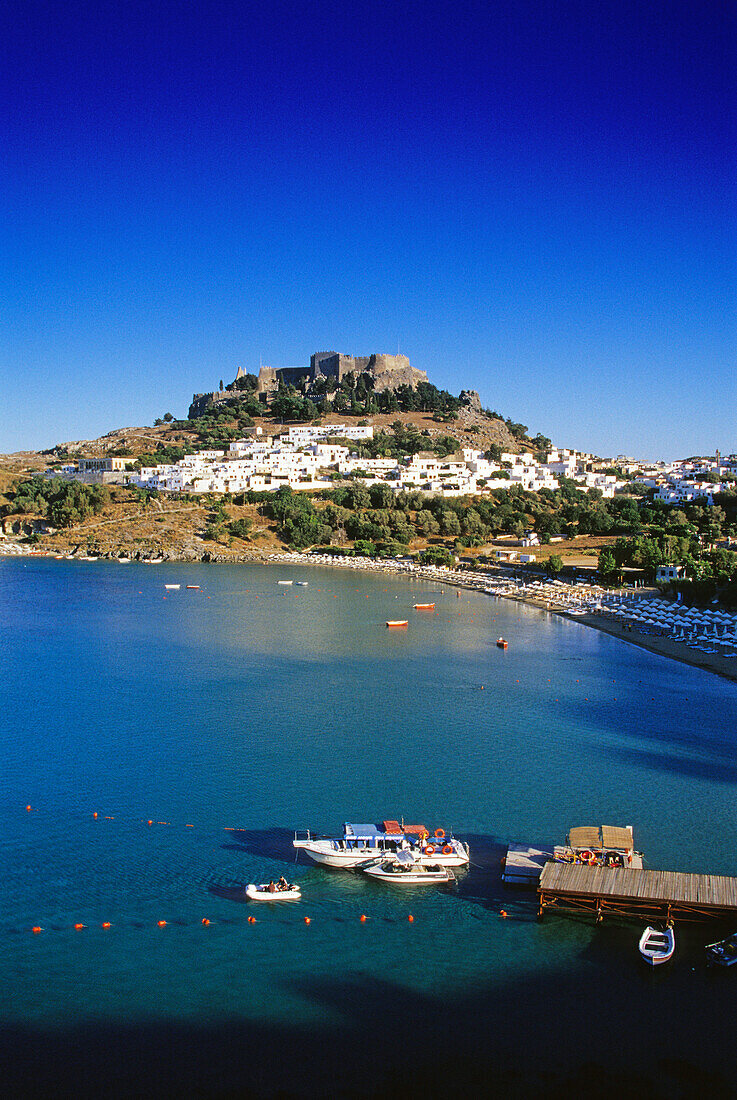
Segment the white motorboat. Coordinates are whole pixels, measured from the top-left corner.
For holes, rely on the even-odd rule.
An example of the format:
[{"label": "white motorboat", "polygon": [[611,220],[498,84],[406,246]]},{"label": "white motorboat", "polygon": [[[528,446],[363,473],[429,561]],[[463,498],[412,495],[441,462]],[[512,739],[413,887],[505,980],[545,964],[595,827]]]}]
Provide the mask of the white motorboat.
[{"label": "white motorboat", "polygon": [[308,586],[309,582],[305,581],[299,581],[295,582],[297,586],[305,587]]},{"label": "white motorboat", "polygon": [[644,930],[639,942],[639,950],[642,957],[648,964],[655,966],[669,961],[673,956],[675,949],[675,937],[672,925],[668,924],[664,930],[659,929],[649,926]]},{"label": "white motorboat", "polygon": [[721,966],[730,967],[737,964],[737,933],[734,934],[722,940],[712,944],[706,945],[705,949],[709,961]]},{"label": "white motorboat", "polygon": [[250,900],[271,902],[296,901],[301,899],[301,888],[295,884],[290,884],[285,887],[272,882],[264,884],[248,884],[245,888],[245,894]]},{"label": "white motorboat", "polygon": [[395,821],[384,821],[381,827],[373,824],[344,823],[342,837],[313,836],[309,831],[302,837],[295,833],[293,845],[298,850],[302,850],[317,863],[334,868],[354,869],[377,859],[392,860],[402,851],[407,851],[415,858],[432,858],[432,862],[445,866],[464,866],[470,862],[469,846],[438,828],[432,837],[423,825],[405,825]]},{"label": "white motorboat", "polygon": [[290,586],[294,584],[293,580],[278,580],[276,584],[284,586]]},{"label": "white motorboat", "polygon": [[442,885],[456,880],[453,871],[447,867],[417,859],[408,850],[402,850],[392,859],[365,866],[361,870],[376,881],[384,882],[392,885],[411,886]]},{"label": "white motorboat", "polygon": [[179,590],[181,586],[180,584],[165,584],[164,586],[166,590]]}]

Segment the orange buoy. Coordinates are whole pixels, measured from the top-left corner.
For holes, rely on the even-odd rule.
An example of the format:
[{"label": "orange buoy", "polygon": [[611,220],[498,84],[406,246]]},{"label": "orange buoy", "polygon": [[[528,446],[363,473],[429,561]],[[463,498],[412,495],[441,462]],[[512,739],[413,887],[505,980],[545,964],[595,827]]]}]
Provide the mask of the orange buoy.
[{"label": "orange buoy", "polygon": [[311,918],[306,916],[304,919],[304,923],[308,926],[311,922]]},{"label": "orange buoy", "polygon": [[409,914],[408,917],[408,922],[410,923],[414,922],[414,918],[412,914]]},{"label": "orange buoy", "polygon": [[31,805],[27,805],[26,807],[26,811],[29,812],[30,812],[32,808]]},{"label": "orange buoy", "polygon": [[360,922],[366,922],[367,918],[365,914],[361,914],[360,917]]},{"label": "orange buoy", "polygon": [[111,923],[109,922],[103,922],[102,927],[103,929],[107,929],[111,928]]},{"label": "orange buoy", "polygon": [[44,930],[39,926],[33,926],[32,931],[35,934],[41,933]]},{"label": "orange buoy", "polygon": [[249,916],[248,919],[248,923],[256,923],[256,918],[253,916]]},{"label": "orange buoy", "polygon": [[501,910],[500,912],[500,916],[503,918],[507,918],[507,913],[505,910]]},{"label": "orange buoy", "polygon": [[191,824],[185,824],[185,827],[191,828],[195,827]]},{"label": "orange buoy", "polygon": [[204,919],[203,917],[201,923],[204,925],[208,925],[211,923],[209,919],[205,917]]},{"label": "orange buoy", "polygon": [[96,810],[93,814],[93,818],[97,819],[98,817],[98,813]]},{"label": "orange buoy", "polygon": [[82,923],[76,923],[74,926],[75,930],[81,930],[85,928],[85,925]]},{"label": "orange buoy", "polygon": [[157,923],[158,927],[162,927],[166,926],[167,922],[164,920],[159,920]]},{"label": "orange buoy", "polygon": [[153,821],[152,820],[148,820],[147,823],[150,827],[153,823]]}]

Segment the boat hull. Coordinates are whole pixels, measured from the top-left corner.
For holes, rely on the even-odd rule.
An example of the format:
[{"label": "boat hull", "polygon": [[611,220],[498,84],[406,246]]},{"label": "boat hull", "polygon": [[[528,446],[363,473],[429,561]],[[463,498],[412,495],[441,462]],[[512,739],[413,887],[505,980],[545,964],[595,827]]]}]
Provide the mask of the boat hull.
[{"label": "boat hull", "polygon": [[663,932],[648,926],[644,932],[639,943],[639,950],[641,957],[648,965],[655,966],[664,964],[672,958],[675,950],[675,937],[673,931],[670,927]]},{"label": "boat hull", "polygon": [[383,866],[364,868],[364,873],[375,881],[402,888],[410,886],[433,886],[444,885],[455,880],[453,873],[445,868],[434,871],[428,870],[393,870]]},{"label": "boat hull", "polygon": [[[374,861],[378,858],[390,860],[395,858],[392,853],[384,853],[376,850],[368,849],[355,852],[346,852],[338,850],[327,850],[309,846],[303,842],[294,842],[294,847],[304,852],[315,862],[321,865],[336,868],[353,869]],[[454,850],[451,854],[430,853],[433,862],[446,867],[463,867],[469,863],[469,856],[465,853],[460,853]]]},{"label": "boat hull", "polygon": [[342,856],[338,853],[331,854],[323,853],[307,849],[303,849],[308,856],[315,862],[321,865],[335,868],[352,869],[368,862],[376,858],[376,854],[365,855],[361,856]]}]

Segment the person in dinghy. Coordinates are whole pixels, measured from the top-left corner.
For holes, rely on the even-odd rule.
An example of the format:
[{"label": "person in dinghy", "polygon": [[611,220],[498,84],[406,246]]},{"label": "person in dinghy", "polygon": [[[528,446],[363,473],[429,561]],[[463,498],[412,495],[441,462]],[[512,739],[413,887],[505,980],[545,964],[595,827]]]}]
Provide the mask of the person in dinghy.
[{"label": "person in dinghy", "polygon": [[260,884],[248,884],[245,889],[246,896],[249,900],[258,901],[292,901],[301,900],[301,888],[296,884],[291,884],[282,876],[276,884],[273,880],[268,883]]}]

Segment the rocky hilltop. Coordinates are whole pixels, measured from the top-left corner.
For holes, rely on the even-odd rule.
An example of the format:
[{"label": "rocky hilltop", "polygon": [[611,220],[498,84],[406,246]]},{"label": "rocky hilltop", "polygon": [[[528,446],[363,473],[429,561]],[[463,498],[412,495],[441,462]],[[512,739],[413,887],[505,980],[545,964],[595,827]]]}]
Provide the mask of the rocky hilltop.
[{"label": "rocky hilltop", "polygon": [[[419,383],[428,383],[427,373],[412,366],[407,356],[375,353],[368,356],[358,357],[332,351],[312,353],[309,365],[277,368],[266,366],[260,368],[258,376],[249,376],[241,366],[231,384],[209,393],[194,394],[189,411],[189,417],[196,417],[223,401],[231,400],[234,393],[250,387],[262,403],[266,405],[281,386],[296,386],[306,396],[320,404],[325,400],[330,384],[339,387],[347,378],[362,379],[364,387],[377,394],[397,390],[402,386],[415,389]],[[255,378],[255,384],[249,387],[246,380]]]}]

